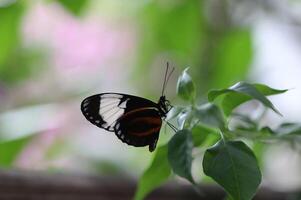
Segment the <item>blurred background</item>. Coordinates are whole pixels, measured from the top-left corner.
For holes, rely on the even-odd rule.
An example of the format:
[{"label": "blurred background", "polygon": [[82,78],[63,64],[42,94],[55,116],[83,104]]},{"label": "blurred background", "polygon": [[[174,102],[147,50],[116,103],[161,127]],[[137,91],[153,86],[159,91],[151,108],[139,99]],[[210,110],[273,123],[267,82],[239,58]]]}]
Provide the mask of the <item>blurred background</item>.
[{"label": "blurred background", "polygon": [[[200,102],[205,102],[207,89],[227,87],[241,80],[265,83],[275,88],[292,90],[284,94],[270,98],[284,117],[268,112],[263,122],[273,127],[283,121],[300,122],[301,104],[301,2],[293,0],[164,0],[125,1],[111,0],[0,0],[0,165],[2,169],[21,169],[41,171],[115,175],[137,178],[148,165],[151,158],[148,148],[136,148],[126,145],[119,141],[115,135],[93,126],[81,114],[80,103],[86,97],[96,93],[109,92],[127,93],[148,98],[156,102],[160,95],[167,60],[176,69],[166,90],[166,94],[173,104],[183,104],[176,97],[175,92],[177,77],[185,67],[190,67],[190,73],[195,81]],[[264,177],[263,184],[280,191],[291,191],[301,188],[301,150],[292,149],[287,143],[274,143],[269,145],[262,145],[258,151]],[[171,135],[170,130],[163,126],[159,143],[165,143]],[[245,113],[261,107],[254,102],[241,108]],[[195,168],[200,181],[202,170],[197,162]],[[278,175],[285,172],[285,176]]]}]

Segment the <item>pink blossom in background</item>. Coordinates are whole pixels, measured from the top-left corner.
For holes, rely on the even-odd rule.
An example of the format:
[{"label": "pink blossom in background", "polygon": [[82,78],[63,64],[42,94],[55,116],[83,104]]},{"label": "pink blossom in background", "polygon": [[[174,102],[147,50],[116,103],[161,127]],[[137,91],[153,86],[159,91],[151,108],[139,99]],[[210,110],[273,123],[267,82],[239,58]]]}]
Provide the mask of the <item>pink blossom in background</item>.
[{"label": "pink blossom in background", "polygon": [[[74,154],[67,154],[64,159],[57,162],[56,158],[52,160],[47,159],[46,155],[49,149],[59,140],[72,143],[80,136],[87,133],[80,130],[87,124],[80,112],[80,103],[83,97],[71,99],[74,96],[78,95],[79,91],[83,93],[93,93],[89,90],[98,90],[112,88],[117,84],[119,89],[126,84],[123,80],[126,76],[128,71],[124,66],[131,66],[124,61],[130,61],[135,49],[135,42],[134,27],[125,22],[120,22],[116,23],[99,16],[76,17],[67,12],[57,3],[42,1],[38,3],[32,4],[28,10],[23,23],[23,40],[25,47],[32,48],[38,48],[48,56],[45,65],[49,66],[46,70],[35,76],[20,86],[20,92],[14,92],[13,99],[20,99],[23,103],[27,97],[29,102],[54,102],[62,107],[57,116],[53,117],[49,122],[53,128],[35,136],[20,155],[15,164],[18,168],[37,169],[46,168],[53,165],[70,165],[77,166],[83,163],[76,159]],[[97,141],[91,140],[88,144],[100,145]],[[80,144],[76,148],[81,149]],[[119,66],[124,68],[121,71]],[[107,142],[100,139],[103,143]],[[71,161],[76,163],[70,164]]]},{"label": "pink blossom in background", "polygon": [[83,18],[78,18],[70,14],[57,4],[53,3],[36,3],[30,10],[24,22],[24,27],[23,29],[25,45],[49,47],[51,55],[50,60],[50,65],[53,66],[61,72],[74,70],[80,73],[87,71],[94,71],[104,67],[110,62],[117,60],[122,56],[122,58],[127,58],[134,46],[134,38],[132,30],[132,27],[119,24],[115,25],[98,16]]}]

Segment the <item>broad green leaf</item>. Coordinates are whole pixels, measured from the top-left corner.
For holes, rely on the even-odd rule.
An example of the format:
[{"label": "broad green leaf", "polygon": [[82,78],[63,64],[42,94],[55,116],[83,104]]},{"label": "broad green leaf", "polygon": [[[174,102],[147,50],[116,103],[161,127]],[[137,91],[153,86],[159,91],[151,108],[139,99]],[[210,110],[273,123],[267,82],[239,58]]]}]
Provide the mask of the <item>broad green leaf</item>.
[{"label": "broad green leaf", "polygon": [[227,200],[234,200],[230,195],[226,195],[228,196],[224,199]]},{"label": "broad green leaf", "polygon": [[188,68],[186,68],[182,73],[178,79],[177,86],[177,93],[182,99],[187,101],[194,102],[196,95],[195,87],[193,82],[190,76],[187,71],[188,71]]},{"label": "broad green leaf", "polygon": [[[252,99],[252,97],[239,93],[228,93],[230,94],[226,94],[222,102],[222,107],[224,111],[227,116],[231,114],[231,113],[235,108],[243,103]],[[261,84],[253,84],[254,87],[261,93],[265,96],[280,94],[285,92],[288,90],[280,90],[268,87],[268,86]]]},{"label": "broad green leaf", "polygon": [[206,148],[210,147],[215,144],[220,140],[220,133],[216,130],[212,131],[214,132],[210,132],[213,134],[208,135],[205,141],[202,145],[202,147],[204,147]]},{"label": "broad green leaf", "polygon": [[191,173],[192,157],[192,151],[193,145],[192,134],[189,130],[185,129],[178,131],[171,139],[168,144],[168,160],[172,169],[174,173],[184,178],[185,178],[191,182],[194,183]]},{"label": "broad green leaf", "polygon": [[261,181],[261,173],[255,156],[251,149],[241,141],[224,141],[220,140],[220,141],[210,148],[206,150],[203,161],[203,165],[204,173],[212,178],[226,190],[229,195],[235,200],[251,200],[255,194],[258,188]]},{"label": "broad green leaf", "polygon": [[167,145],[163,145],[163,146],[157,148],[154,158],[151,164],[148,169],[144,172],[139,181],[137,190],[136,191],[134,199],[137,200],[141,200],[145,198],[147,194],[148,194],[154,189],[159,186],[166,181],[169,177],[171,173],[171,171],[167,158],[168,147]]},{"label": "broad green leaf", "polygon": [[85,6],[86,6],[89,1],[90,0],[58,0],[58,2],[64,6],[67,10],[76,15],[82,14],[81,13],[81,12]]},{"label": "broad green leaf", "polygon": [[208,125],[212,127],[219,128],[223,129],[225,125],[224,124],[224,120],[223,115],[221,111],[216,105],[209,103],[203,105],[198,107],[195,112],[196,113],[195,115],[200,123],[202,123]]},{"label": "broad green leaf", "polygon": [[202,145],[206,140],[210,134],[214,134],[215,130],[212,129],[205,126],[200,125],[196,125],[192,128],[191,132],[192,130],[192,134],[193,142],[195,147]]},{"label": "broad green leaf", "polygon": [[21,138],[14,140],[4,142],[0,142],[0,166],[3,167],[11,167],[16,158],[22,150],[26,144],[30,141],[31,137],[23,137],[25,138]]},{"label": "broad green leaf", "polygon": [[[214,101],[218,96],[226,94],[228,98],[224,98],[222,104],[223,109],[226,115],[229,115],[235,107],[248,100],[255,99],[261,102],[262,104],[276,112],[277,114],[281,115],[280,113],[268,99],[266,98],[264,93],[263,93],[259,90],[256,88],[261,88],[264,92],[268,94],[268,95],[272,93],[276,93],[277,90],[270,88],[270,91],[267,86],[259,85],[255,85],[243,82],[239,82],[227,89],[213,90],[211,90],[208,94],[208,100],[210,101]],[[277,94],[280,93],[287,91],[285,90],[278,90]]]}]

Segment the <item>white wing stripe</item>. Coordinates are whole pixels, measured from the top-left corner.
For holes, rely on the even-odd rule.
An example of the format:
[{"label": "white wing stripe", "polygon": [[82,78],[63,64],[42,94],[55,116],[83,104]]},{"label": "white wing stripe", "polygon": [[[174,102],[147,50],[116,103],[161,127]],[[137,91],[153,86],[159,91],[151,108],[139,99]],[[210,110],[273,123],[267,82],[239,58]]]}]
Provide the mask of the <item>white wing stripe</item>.
[{"label": "white wing stripe", "polygon": [[[87,118],[90,121],[94,124],[100,127],[108,130],[113,131],[115,130],[115,126],[118,126],[120,129],[120,124],[117,123],[117,121],[124,113],[127,107],[127,103],[132,99],[126,95],[111,93],[105,93],[107,94],[102,94],[85,99],[82,104],[82,110],[84,114]],[[93,109],[98,109],[99,110],[95,110]],[[99,102],[95,102],[95,100],[97,101]]]},{"label": "white wing stripe", "polygon": [[130,99],[127,99],[120,104],[121,100],[123,96],[122,95],[112,94],[105,94],[100,96],[99,114],[106,123],[107,124],[103,124],[108,128],[113,127],[115,124],[117,119],[123,114],[126,107],[127,101]]},{"label": "white wing stripe", "polygon": [[108,115],[104,116],[104,120],[107,121],[109,121],[110,117],[111,118],[119,112],[122,111],[121,115],[123,112],[123,110],[117,109],[115,112],[111,113],[109,114],[111,115]]},{"label": "white wing stripe", "polygon": [[113,106],[105,110],[100,109],[102,110],[99,111],[99,114],[103,116],[110,112],[111,111],[115,108],[117,107],[115,106]]},{"label": "white wing stripe", "polygon": [[100,105],[101,108],[105,108],[105,107],[113,105],[117,103],[119,103],[119,101],[117,102],[110,102],[106,104],[105,104],[101,102]]}]

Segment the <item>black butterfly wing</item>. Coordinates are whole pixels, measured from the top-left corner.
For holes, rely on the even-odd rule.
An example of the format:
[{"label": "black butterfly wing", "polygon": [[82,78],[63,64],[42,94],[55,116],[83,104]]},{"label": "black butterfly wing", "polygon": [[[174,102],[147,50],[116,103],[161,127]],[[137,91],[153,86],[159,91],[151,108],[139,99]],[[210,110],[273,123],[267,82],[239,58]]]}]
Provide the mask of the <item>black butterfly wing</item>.
[{"label": "black butterfly wing", "polygon": [[134,146],[149,146],[150,151],[154,150],[159,136],[162,120],[159,114],[158,105],[152,101],[139,97],[130,95],[115,93],[103,93],[88,97],[82,102],[81,107],[82,112],[86,119],[96,126],[115,133],[119,139],[128,144]]},{"label": "black butterfly wing", "polygon": [[156,148],[156,144],[159,137],[159,133],[162,125],[162,120],[159,114],[157,109],[153,107],[142,107],[131,110],[127,112],[118,119],[116,124],[114,128],[116,134],[119,139],[128,144],[136,147],[145,146],[149,145],[149,149],[151,152]]}]

